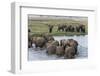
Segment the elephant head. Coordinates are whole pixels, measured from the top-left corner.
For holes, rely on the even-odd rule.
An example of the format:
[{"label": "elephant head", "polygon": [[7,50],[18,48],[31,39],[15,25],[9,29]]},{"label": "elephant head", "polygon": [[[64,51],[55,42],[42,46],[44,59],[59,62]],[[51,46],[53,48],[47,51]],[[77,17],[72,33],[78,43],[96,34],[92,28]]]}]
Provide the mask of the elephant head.
[{"label": "elephant head", "polygon": [[77,41],[72,39],[68,39],[66,45],[65,46],[73,47],[75,50],[75,54],[77,54],[77,52],[78,42]]},{"label": "elephant head", "polygon": [[44,47],[46,42],[44,38],[42,37],[37,37],[35,43],[36,49],[38,47],[43,48]]},{"label": "elephant head", "polygon": [[75,54],[77,54],[77,52],[78,42],[76,40],[70,39],[66,40],[64,39],[60,41],[60,45],[63,46],[64,50],[65,50],[66,47],[74,47],[75,49]]}]

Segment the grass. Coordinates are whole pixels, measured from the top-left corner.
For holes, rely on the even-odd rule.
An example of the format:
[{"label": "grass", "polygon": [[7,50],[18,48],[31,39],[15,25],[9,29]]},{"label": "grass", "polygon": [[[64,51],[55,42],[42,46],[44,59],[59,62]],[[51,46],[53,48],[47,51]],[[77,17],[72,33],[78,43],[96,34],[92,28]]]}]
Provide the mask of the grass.
[{"label": "grass", "polygon": [[[38,35],[42,34],[43,33],[49,33],[48,28],[49,27],[45,24],[50,24],[54,26],[52,33],[49,34],[53,35],[58,36],[64,35],[68,36],[77,35],[84,35],[88,34],[88,28],[87,23],[88,25],[87,21],[82,21],[84,22],[80,21],[69,20],[67,19],[68,20],[62,19],[55,19],[49,20],[51,19],[47,20],[41,20],[43,21],[37,20],[29,20],[28,23],[28,28],[32,29],[31,30],[31,34]],[[57,32],[57,28],[58,26],[57,25],[60,24],[64,24],[69,25],[78,26],[80,24],[84,24],[86,29],[86,33],[70,32]]]}]

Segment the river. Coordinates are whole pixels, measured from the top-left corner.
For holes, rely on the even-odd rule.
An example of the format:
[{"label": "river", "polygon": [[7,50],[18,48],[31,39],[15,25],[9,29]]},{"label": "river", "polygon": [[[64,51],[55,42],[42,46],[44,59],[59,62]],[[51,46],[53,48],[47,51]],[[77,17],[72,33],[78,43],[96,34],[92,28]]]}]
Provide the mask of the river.
[{"label": "river", "polygon": [[[78,54],[76,58],[74,59],[81,59],[89,57],[88,56],[88,35],[82,36],[84,35],[80,36],[54,36],[54,39],[60,41],[62,39],[73,39],[79,42],[77,43],[79,44],[78,47]],[[33,46],[35,48],[29,48],[28,51],[28,59],[29,61],[38,60],[52,60],[65,59],[62,57],[58,57],[55,55],[49,55],[49,57],[46,53],[46,50],[44,50],[40,51],[42,50],[38,48],[37,50],[34,46],[34,43]]]}]

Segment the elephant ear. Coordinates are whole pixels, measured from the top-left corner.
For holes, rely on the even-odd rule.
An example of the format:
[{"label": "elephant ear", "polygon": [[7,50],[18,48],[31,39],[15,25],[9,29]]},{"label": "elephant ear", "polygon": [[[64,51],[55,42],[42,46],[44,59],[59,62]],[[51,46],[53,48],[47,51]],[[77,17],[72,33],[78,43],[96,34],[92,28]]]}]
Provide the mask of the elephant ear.
[{"label": "elephant ear", "polygon": [[78,47],[78,43],[75,39],[74,41]]}]

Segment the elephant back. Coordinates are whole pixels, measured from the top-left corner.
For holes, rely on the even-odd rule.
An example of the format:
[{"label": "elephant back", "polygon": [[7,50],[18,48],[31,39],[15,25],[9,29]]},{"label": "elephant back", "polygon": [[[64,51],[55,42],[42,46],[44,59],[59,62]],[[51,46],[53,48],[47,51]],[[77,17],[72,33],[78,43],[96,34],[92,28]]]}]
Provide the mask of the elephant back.
[{"label": "elephant back", "polygon": [[59,46],[59,41],[55,40],[51,42],[51,45]]}]

